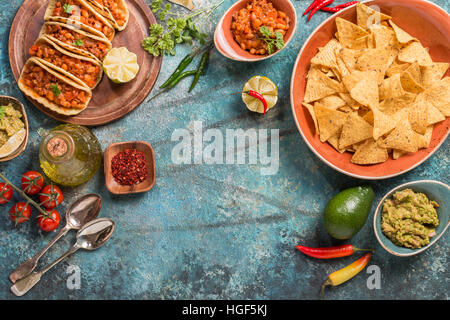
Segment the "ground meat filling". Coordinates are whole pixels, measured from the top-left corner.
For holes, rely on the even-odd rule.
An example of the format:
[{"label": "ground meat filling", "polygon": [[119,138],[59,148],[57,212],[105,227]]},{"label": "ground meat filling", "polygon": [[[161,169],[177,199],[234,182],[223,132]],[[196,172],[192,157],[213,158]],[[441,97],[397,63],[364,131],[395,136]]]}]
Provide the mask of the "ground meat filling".
[{"label": "ground meat filling", "polygon": [[43,59],[64,70],[68,72],[84,82],[90,87],[94,87],[96,85],[99,74],[101,70],[100,66],[88,61],[82,60],[69,56],[65,55],[57,50],[46,44],[38,44],[32,46],[29,51],[30,55]]},{"label": "ground meat filling", "polygon": [[74,109],[84,109],[89,98],[86,92],[76,88],[54,76],[41,67],[35,64],[29,64],[24,68],[23,79],[23,84],[37,94],[62,107]]},{"label": "ground meat filling", "polygon": [[119,26],[123,26],[125,24],[126,20],[126,14],[124,10],[120,7],[118,1],[114,0],[95,0],[96,2],[102,6],[107,8],[111,13],[114,19],[117,23]]},{"label": "ground meat filling", "polygon": [[89,52],[101,61],[105,57],[109,50],[108,46],[104,43],[100,41],[90,38],[60,25],[53,25],[47,25],[45,33],[67,44]]},{"label": "ground meat filling", "polygon": [[105,24],[95,15],[85,7],[81,5],[82,4],[75,0],[61,0],[56,3],[55,8],[52,15],[78,20],[82,23],[91,27],[99,31],[105,35],[109,40],[114,34],[114,30],[109,26]]}]

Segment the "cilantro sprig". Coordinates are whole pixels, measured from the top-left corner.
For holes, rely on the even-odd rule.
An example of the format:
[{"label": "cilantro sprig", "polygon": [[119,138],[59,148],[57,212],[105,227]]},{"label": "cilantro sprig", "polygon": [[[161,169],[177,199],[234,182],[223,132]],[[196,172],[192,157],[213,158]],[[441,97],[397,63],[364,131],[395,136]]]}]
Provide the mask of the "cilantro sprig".
[{"label": "cilantro sprig", "polygon": [[262,40],[266,43],[266,48],[268,55],[272,54],[277,50],[279,50],[283,48],[285,44],[284,41],[283,36],[280,32],[276,32],[274,33],[268,28],[264,26],[260,26],[260,32],[262,36]]},{"label": "cilantro sprig", "polygon": [[63,7],[64,11],[64,12],[69,14],[72,13],[72,12],[74,8],[74,6],[67,3],[65,3]]},{"label": "cilantro sprig", "polygon": [[154,56],[159,56],[163,54],[176,55],[176,45],[184,43],[192,45],[195,40],[204,45],[209,34],[201,32],[197,24],[205,22],[215,9],[219,7],[224,1],[224,0],[211,7],[195,11],[188,15],[180,16],[171,12],[171,4],[167,3],[163,6],[163,0],[154,0],[151,5],[151,9],[158,17],[161,23],[155,23],[150,26],[150,35],[142,41],[142,46],[146,51]]},{"label": "cilantro sprig", "polygon": [[51,86],[50,84],[50,89],[57,98],[61,93],[61,91],[58,85],[59,84],[52,84]]}]

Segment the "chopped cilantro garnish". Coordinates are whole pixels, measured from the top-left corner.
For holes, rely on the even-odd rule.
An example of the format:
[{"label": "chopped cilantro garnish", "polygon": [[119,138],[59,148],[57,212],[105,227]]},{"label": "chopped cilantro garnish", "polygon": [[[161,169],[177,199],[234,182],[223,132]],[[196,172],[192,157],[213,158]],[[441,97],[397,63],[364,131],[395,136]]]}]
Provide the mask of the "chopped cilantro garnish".
[{"label": "chopped cilantro garnish", "polygon": [[82,40],[78,39],[76,40],[72,43],[76,46],[83,46],[84,44],[84,42]]},{"label": "chopped cilantro garnish", "polygon": [[53,84],[49,86],[51,87],[50,88],[54,95],[57,97],[61,94],[61,91],[58,85],[57,84]]},{"label": "chopped cilantro garnish", "polygon": [[276,51],[275,48],[279,50],[283,48],[285,44],[283,39],[283,35],[279,32],[274,32],[275,38],[272,38],[273,34],[267,27],[264,26],[260,27],[260,33],[261,33],[263,37],[262,39],[266,44],[267,53],[270,55]]},{"label": "chopped cilantro garnish", "polygon": [[67,3],[65,5],[64,3],[64,7],[63,5],[64,11],[66,13],[70,13],[68,14],[72,13],[72,12],[74,8],[74,6]]}]

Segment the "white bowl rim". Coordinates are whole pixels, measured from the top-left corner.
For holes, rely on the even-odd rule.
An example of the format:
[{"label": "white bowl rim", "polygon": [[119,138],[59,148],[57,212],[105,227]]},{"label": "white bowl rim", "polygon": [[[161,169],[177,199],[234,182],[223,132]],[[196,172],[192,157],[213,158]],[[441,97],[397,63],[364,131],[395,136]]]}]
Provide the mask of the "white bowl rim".
[{"label": "white bowl rim", "polygon": [[218,31],[221,27],[224,19],[230,10],[240,3],[246,1],[250,0],[238,0],[226,10],[220,19],[216,26],[213,39],[214,39],[214,43],[216,48],[219,53],[225,57],[235,61],[244,62],[253,62],[262,61],[270,58],[282,51],[286,48],[294,37],[297,29],[297,14],[295,8],[290,0],[285,0],[291,7],[294,13],[294,17],[295,17],[294,21],[293,30],[291,37],[287,41],[282,49],[278,50],[272,54],[264,56],[252,58],[242,58],[238,59],[234,57],[228,55],[220,49],[217,44],[217,39]]},{"label": "white bowl rim", "polygon": [[[290,98],[291,108],[296,126],[304,141],[312,152],[323,162],[335,170],[348,176],[360,179],[369,180],[382,180],[398,176],[414,169],[430,158],[441,146],[446,140],[450,132],[448,129],[447,133],[438,145],[422,159],[408,168],[392,174],[381,176],[368,176],[352,173],[338,167],[327,160],[315,150],[313,146],[309,143],[300,126],[296,115],[293,97],[294,75],[302,54],[307,45],[320,28],[327,22],[336,17],[334,13],[322,22],[310,35],[305,41],[301,49],[298,54],[292,71],[290,89]],[[427,0],[422,0],[440,9],[446,13],[446,11],[438,5]],[[356,4],[340,10],[338,14],[347,10],[349,10],[356,6]],[[361,1],[361,3],[373,2],[375,0],[364,0],[366,1]]]},{"label": "white bowl rim", "polygon": [[381,240],[377,230],[377,219],[382,205],[387,197],[391,196],[393,192],[402,188],[420,183],[431,184],[437,184],[441,185],[445,187],[450,191],[450,186],[440,181],[434,180],[414,180],[416,181],[411,181],[400,185],[394,188],[387,192],[379,202],[376,209],[375,209],[373,221],[373,226],[375,235],[380,245],[387,251],[392,254],[396,256],[403,257],[407,257],[415,255],[420,253],[424,251],[430,247],[438,241],[446,231],[450,225],[450,220],[439,235],[437,236],[426,246],[416,250],[410,253],[399,253],[392,250],[385,246]]}]

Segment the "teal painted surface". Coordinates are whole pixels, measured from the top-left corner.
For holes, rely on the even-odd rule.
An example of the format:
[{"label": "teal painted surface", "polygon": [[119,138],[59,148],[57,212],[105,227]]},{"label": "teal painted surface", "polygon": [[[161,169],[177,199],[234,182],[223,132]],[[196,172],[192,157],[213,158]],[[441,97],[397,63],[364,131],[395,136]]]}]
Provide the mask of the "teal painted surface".
[{"label": "teal painted surface", "polygon": [[[88,184],[72,189],[65,189],[66,197],[61,212],[79,196],[91,192],[99,193],[105,199],[101,215],[113,218],[117,224],[116,232],[108,243],[96,252],[80,252],[61,263],[45,275],[40,283],[22,299],[264,299],[319,299],[319,287],[329,273],[357,259],[352,257],[327,261],[319,261],[305,257],[293,248],[297,244],[328,246],[336,243],[326,233],[321,224],[321,212],[328,200],[341,189],[363,183],[334,171],[318,160],[306,146],[296,128],[289,105],[289,88],[290,76],[297,54],[307,37],[328,14],[320,11],[308,24],[301,15],[309,1],[293,1],[298,13],[298,30],[288,48],[271,59],[263,62],[248,64],[232,62],[213,50],[208,76],[201,79],[193,94],[186,94],[190,81],[181,82],[177,90],[142,105],[128,116],[114,123],[93,129],[104,149],[113,141],[146,140],[155,148],[157,179],[155,187],[147,194],[125,197],[114,197],[104,187],[104,174],[100,171]],[[410,258],[397,258],[387,253],[378,245],[372,230],[372,211],[367,224],[350,242],[360,247],[373,247],[377,249],[371,263],[381,267],[381,290],[368,290],[366,284],[368,274],[364,272],[350,282],[326,292],[329,299],[448,299],[449,288],[448,255],[448,233],[423,254]],[[259,165],[177,165],[172,163],[171,152],[176,143],[171,141],[172,131],[182,128],[191,129],[195,120],[203,121],[204,128],[218,128],[224,135],[226,129],[239,128],[280,129],[280,169],[275,176],[260,176]],[[0,167],[16,184],[24,170],[38,169],[37,151],[40,139],[36,132],[39,127],[50,129],[59,123],[38,112],[21,94],[11,74],[8,57],[8,34],[12,20],[22,0],[0,1],[0,17],[3,22],[0,28],[0,93],[17,97],[26,105],[31,127],[30,141],[25,154]],[[35,219],[15,229],[7,214],[10,206],[2,206],[0,217],[0,299],[16,299],[9,290],[8,274],[21,262],[41,249],[55,235],[39,232]],[[254,75],[267,75],[278,85],[280,98],[276,107],[265,116],[249,113],[238,96],[229,94],[239,91],[247,79]],[[401,183],[418,179],[435,179],[449,183],[449,145],[447,141],[430,159],[416,169],[397,178],[376,182],[368,182],[376,192],[375,204],[388,190]],[[66,250],[74,241],[74,233],[70,233],[42,258],[39,267],[46,265]],[[176,57],[165,57],[157,85],[161,85],[189,49],[184,46]],[[78,265],[81,270],[81,289],[69,290],[66,285],[68,265]],[[233,1],[227,1],[205,26],[212,33],[214,24]],[[449,10],[450,3],[443,1],[434,1]]]}]

